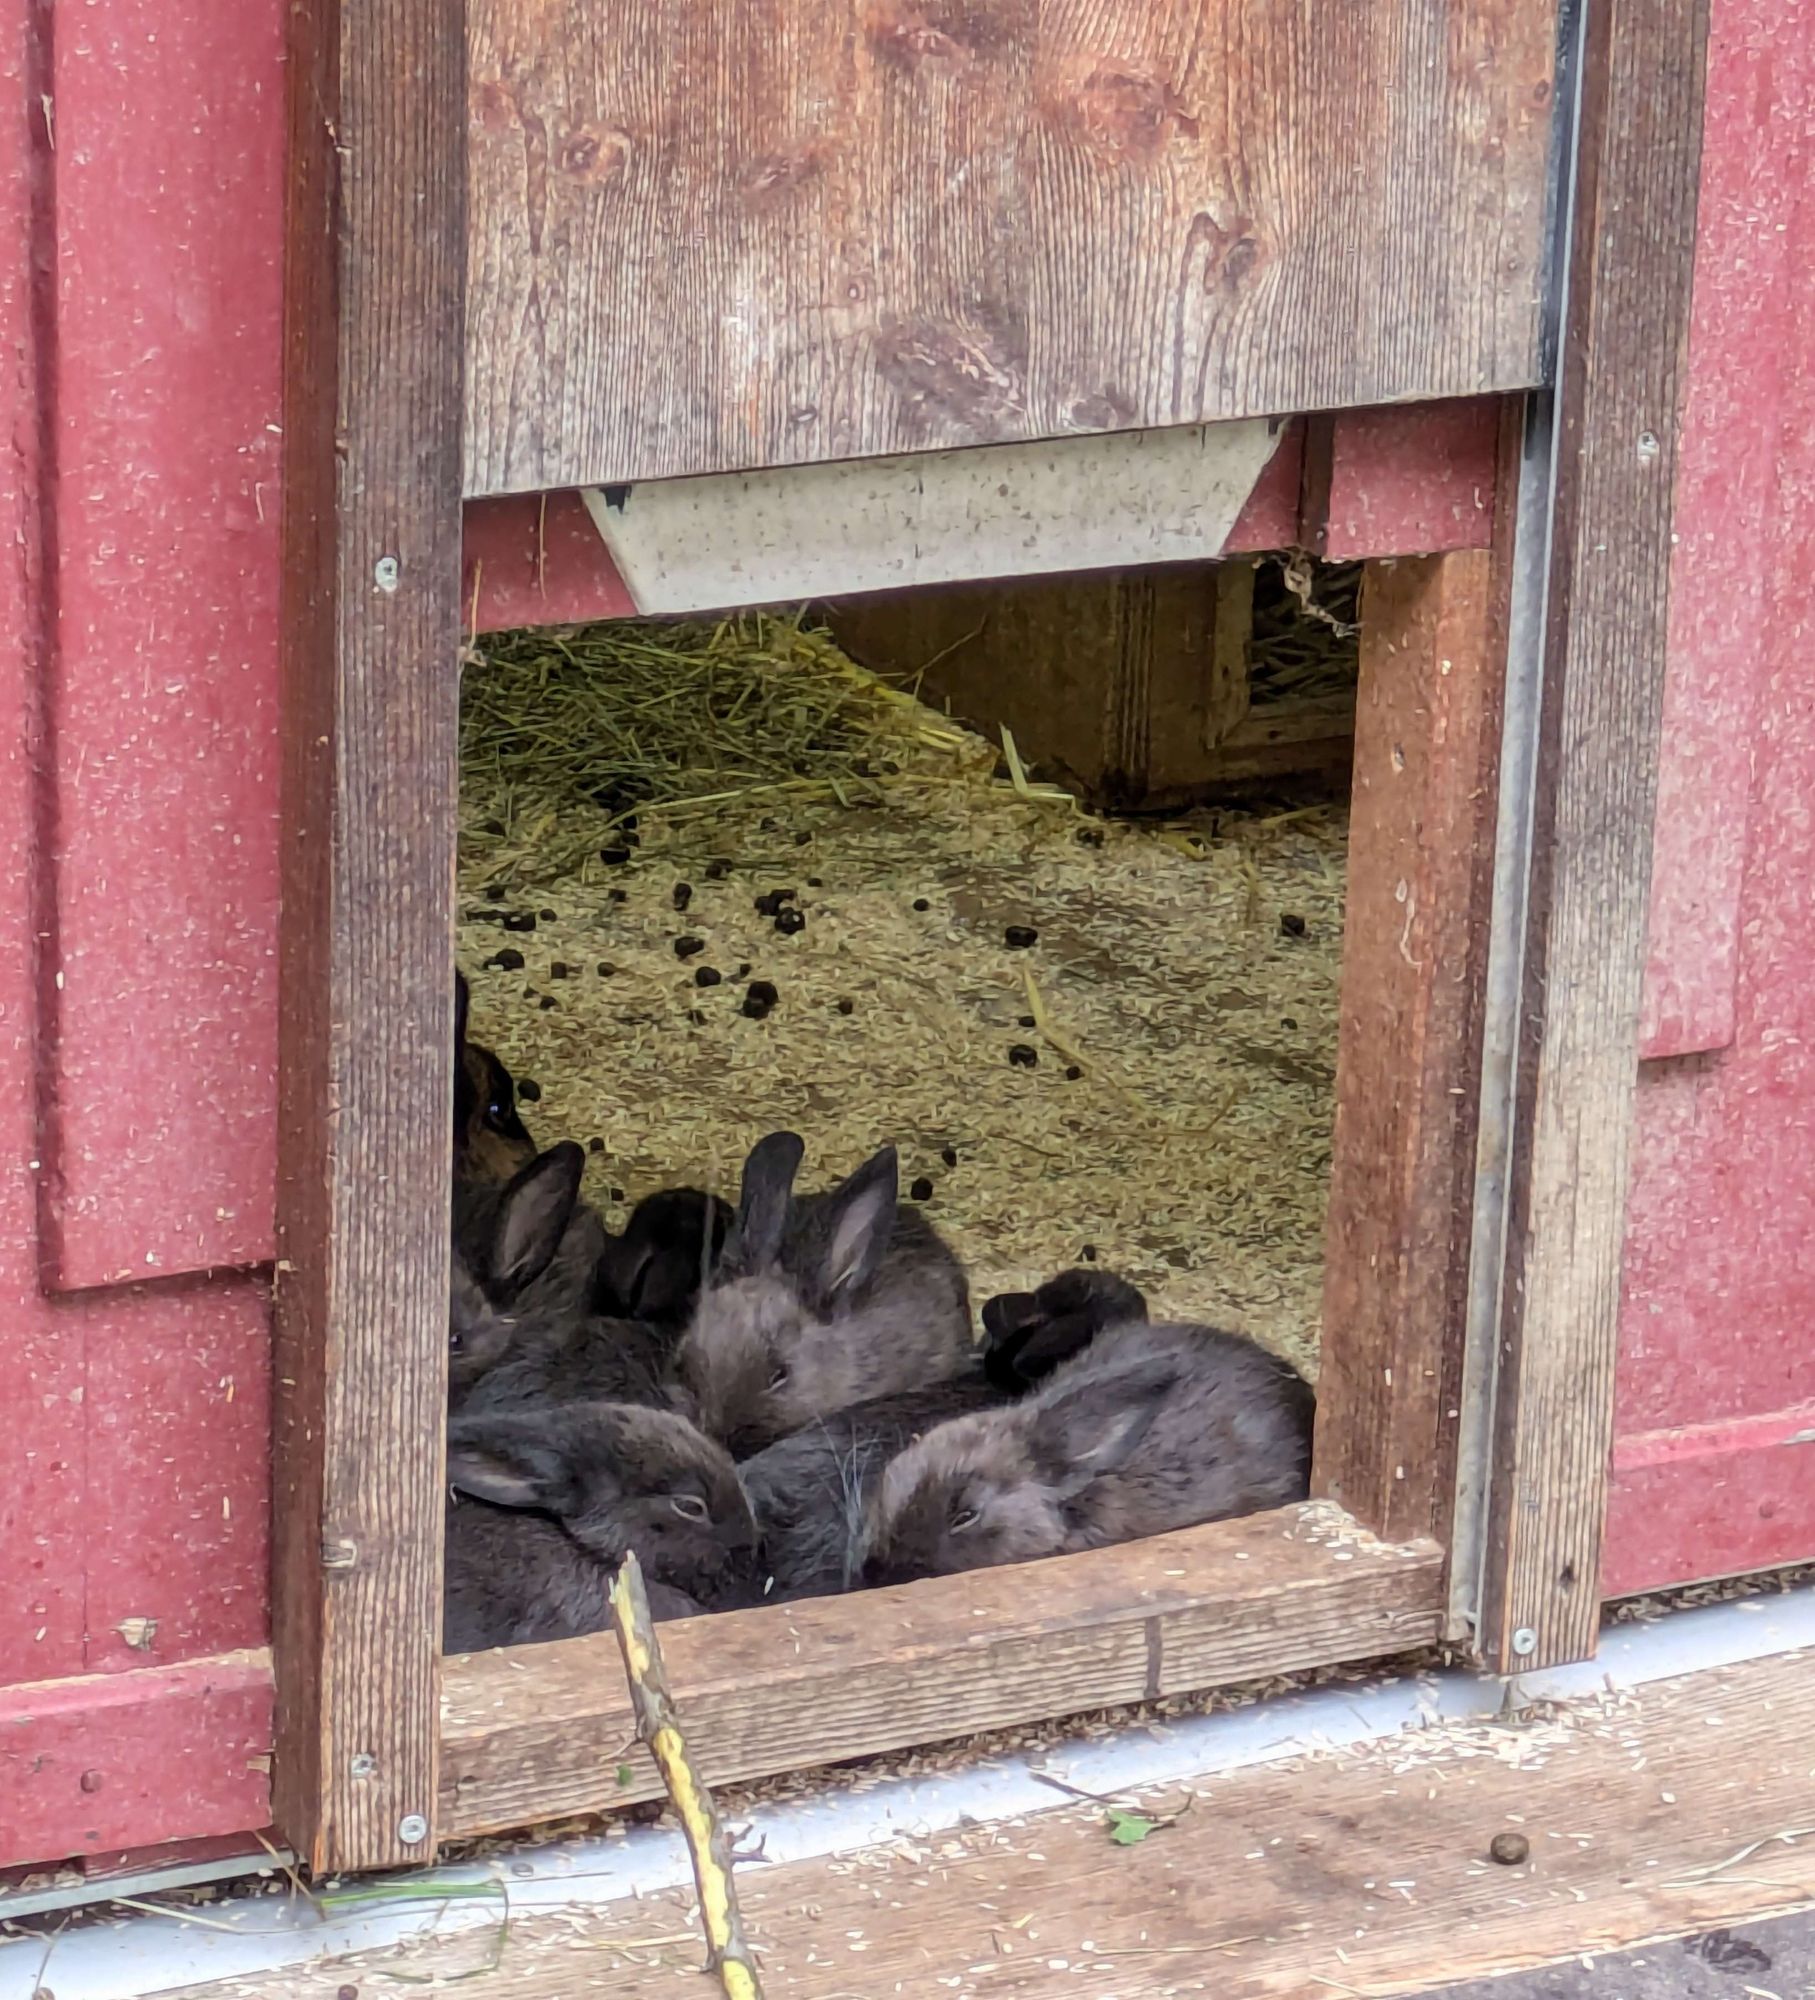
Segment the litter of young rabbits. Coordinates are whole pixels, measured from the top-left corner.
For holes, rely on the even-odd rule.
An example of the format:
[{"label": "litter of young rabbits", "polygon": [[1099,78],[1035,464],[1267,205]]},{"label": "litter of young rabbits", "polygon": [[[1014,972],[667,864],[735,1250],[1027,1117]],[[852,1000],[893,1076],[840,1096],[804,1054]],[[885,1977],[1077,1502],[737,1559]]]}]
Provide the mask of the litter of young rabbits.
[{"label": "litter of young rabbits", "polygon": [[[580,1197],[581,1151],[568,1141],[537,1154],[514,1115],[508,1077],[487,1051],[458,1048],[457,1072],[489,1079],[488,1092],[462,1091],[456,1145],[445,1642],[452,1651],[569,1637],[602,1628],[615,1566],[633,1549],[647,1572],[657,1616],[686,1616],[1081,1551],[1304,1499],[1308,1484],[1314,1395],[1292,1366],[1246,1338],[1203,1325],[1151,1323],[1141,1295],[1109,1272],[1068,1271],[1026,1296],[992,1299],[979,1353],[963,1266],[919,1210],[900,1201],[897,1153],[886,1146],[824,1193],[797,1192],[804,1143],[791,1132],[766,1135],[745,1160],[735,1218],[721,1235],[711,1199],[683,1189],[635,1272],[677,1307],[662,1319],[640,1319],[622,1291],[620,1250]],[[502,1187],[484,1177],[499,1144],[524,1162]]]},{"label": "litter of young rabbits", "polygon": [[[462,963],[474,977],[474,1029],[504,1060],[463,1044],[451,1361],[449,1648],[519,1642],[603,1623],[602,1565],[635,1545],[669,1612],[736,1606],[1097,1545],[1303,1495],[1329,1150],[1346,813],[1333,805],[1125,826],[1093,819],[967,733],[865,675],[800,622],[757,618],[711,628],[519,635],[469,656],[463,703]],[[1327,668],[1331,647],[1276,619],[1274,674],[1287,689]]]}]

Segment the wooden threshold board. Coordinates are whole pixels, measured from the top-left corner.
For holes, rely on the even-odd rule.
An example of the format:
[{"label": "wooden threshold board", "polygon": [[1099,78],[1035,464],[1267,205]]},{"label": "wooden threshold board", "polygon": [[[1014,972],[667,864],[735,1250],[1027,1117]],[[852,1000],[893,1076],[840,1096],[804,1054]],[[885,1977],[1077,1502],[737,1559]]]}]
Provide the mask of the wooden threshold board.
[{"label": "wooden threshold board", "polygon": [[[664,1654],[690,1739],[710,1783],[743,1780],[1247,1679],[1404,1651],[1437,1638],[1444,1614],[1441,1553],[1434,1544],[1382,1544],[1329,1504],[1314,1504],[1068,1558],[662,1627]],[[451,1839],[657,1797],[661,1786],[635,1735],[615,1638],[604,1634],[558,1644],[449,1658],[444,1667],[439,1835]]]}]

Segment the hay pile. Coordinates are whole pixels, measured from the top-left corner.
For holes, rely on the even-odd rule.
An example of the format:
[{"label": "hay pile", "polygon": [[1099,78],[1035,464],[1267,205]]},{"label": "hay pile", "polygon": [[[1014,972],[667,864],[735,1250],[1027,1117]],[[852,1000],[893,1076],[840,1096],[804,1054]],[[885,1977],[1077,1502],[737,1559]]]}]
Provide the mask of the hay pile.
[{"label": "hay pile", "polygon": [[683,1179],[733,1192],[742,1153],[765,1129],[795,1127],[810,1146],[802,1185],[824,1184],[889,1138],[901,1146],[903,1174],[968,1262],[980,1297],[1096,1255],[1145,1287],[1157,1310],[1236,1323],[1313,1366],[1328,1165],[1346,824],[1335,806],[1134,826],[1092,820],[1065,795],[999,776],[995,749],[862,673],[806,623],[751,616],[713,626],[610,626],[509,636],[478,649],[463,678],[462,962],[474,979],[474,1027],[529,1085],[526,1118],[539,1138],[591,1142],[590,1192],[615,1224],[649,1188]]}]

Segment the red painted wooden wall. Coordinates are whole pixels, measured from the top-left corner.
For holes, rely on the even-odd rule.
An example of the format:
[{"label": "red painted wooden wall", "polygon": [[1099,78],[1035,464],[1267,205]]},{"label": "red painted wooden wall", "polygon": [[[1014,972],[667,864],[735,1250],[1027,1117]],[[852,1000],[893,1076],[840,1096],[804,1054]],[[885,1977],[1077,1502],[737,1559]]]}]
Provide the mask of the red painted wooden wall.
[{"label": "red painted wooden wall", "polygon": [[1616,1449],[1606,1584],[1612,1592],[1815,1557],[1815,669],[1809,568],[1815,545],[1815,59],[1779,0],[1715,0],[1689,382],[1677,500],[1670,659],[1641,1084],[1630,1203]]},{"label": "red painted wooden wall", "polygon": [[[103,10],[0,0],[0,1173],[0,1602],[0,1865],[255,1829],[264,1822],[270,1709],[265,1590],[275,954],[276,537],[282,4],[114,0]],[[1650,1030],[1657,1055],[1643,1099],[1612,1570],[1617,1585],[1815,1551],[1815,1454],[1782,1440],[1815,1422],[1803,1331],[1811,1322],[1815,1011],[1803,976],[1814,913],[1815,704],[1800,689],[1798,569],[1815,524],[1815,372],[1796,377],[1789,358],[1815,350],[1811,214],[1792,210],[1784,119],[1807,116],[1808,60],[1764,33],[1775,0],[1722,0],[1689,445]],[[1343,555],[1477,545],[1487,536],[1491,424],[1459,407],[1338,418],[1317,519],[1300,518],[1300,440],[1283,448],[1233,544],[1264,548],[1308,531]],[[468,575],[482,626],[623,610],[624,601],[570,495],[474,514]]]},{"label": "red painted wooden wall", "polygon": [[52,10],[0,0],[0,926],[0,1318],[7,1352],[0,1392],[0,1863],[257,1827],[265,1816],[270,1694],[265,1664],[268,1362],[266,1286],[243,1266],[268,1253],[272,1058],[274,527],[276,393],[279,5],[184,10],[151,0]]}]

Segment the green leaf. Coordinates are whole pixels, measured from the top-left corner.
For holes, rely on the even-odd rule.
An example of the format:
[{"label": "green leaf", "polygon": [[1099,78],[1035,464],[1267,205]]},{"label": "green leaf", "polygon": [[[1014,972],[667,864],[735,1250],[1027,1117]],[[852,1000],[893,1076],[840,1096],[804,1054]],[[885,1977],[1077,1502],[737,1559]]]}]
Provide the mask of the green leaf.
[{"label": "green leaf", "polygon": [[1111,1807],[1108,1811],[1110,1838],[1115,1845],[1128,1846],[1139,1844],[1156,1831],[1160,1823],[1151,1817],[1117,1808]]}]

